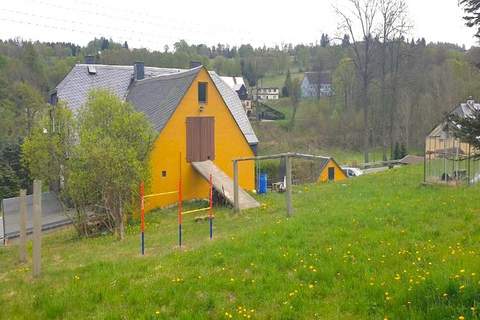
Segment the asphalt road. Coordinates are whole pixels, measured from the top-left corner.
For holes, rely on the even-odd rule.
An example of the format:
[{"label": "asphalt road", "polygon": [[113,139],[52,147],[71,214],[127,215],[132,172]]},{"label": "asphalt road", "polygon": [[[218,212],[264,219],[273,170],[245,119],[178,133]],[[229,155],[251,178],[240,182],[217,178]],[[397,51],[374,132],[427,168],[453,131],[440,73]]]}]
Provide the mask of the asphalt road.
[{"label": "asphalt road", "polygon": [[[71,220],[67,217],[61,204],[54,193],[42,193],[42,230],[48,230],[63,226],[71,223]],[[0,239],[3,235],[7,238],[13,238],[18,236],[20,227],[19,224],[20,219],[19,208],[19,198],[12,198],[8,199],[4,199],[2,203],[3,215],[4,222],[0,226]],[[27,233],[30,233],[32,229],[32,195],[27,196]]]}]

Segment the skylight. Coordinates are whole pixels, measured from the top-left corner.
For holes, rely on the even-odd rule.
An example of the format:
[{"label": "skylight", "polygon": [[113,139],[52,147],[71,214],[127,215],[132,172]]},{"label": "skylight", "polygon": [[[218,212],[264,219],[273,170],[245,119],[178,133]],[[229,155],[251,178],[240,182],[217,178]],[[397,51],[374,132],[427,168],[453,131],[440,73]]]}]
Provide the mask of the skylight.
[{"label": "skylight", "polygon": [[97,73],[96,69],[94,65],[88,65],[88,73],[92,75],[95,75]]}]

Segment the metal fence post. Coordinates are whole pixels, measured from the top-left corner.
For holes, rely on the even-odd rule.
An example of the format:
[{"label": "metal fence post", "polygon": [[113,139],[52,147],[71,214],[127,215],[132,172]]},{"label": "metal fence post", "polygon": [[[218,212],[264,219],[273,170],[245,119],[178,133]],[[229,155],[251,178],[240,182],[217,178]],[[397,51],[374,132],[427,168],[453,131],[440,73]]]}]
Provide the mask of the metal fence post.
[{"label": "metal fence post", "polygon": [[33,276],[36,277],[40,276],[41,272],[41,246],[42,218],[41,187],[42,185],[40,180],[35,180],[33,186]]},{"label": "metal fence post", "polygon": [[289,155],[287,155],[286,157],[285,155],[286,171],[286,195],[287,217],[291,217],[293,213],[292,200],[292,168],[291,159]]},{"label": "metal fence post", "polygon": [[19,217],[20,219],[19,224],[20,228],[19,249],[19,261],[22,262],[26,262],[27,259],[26,254],[26,241],[27,233],[26,235],[27,213],[27,197],[26,190],[22,189],[21,191],[20,189],[20,199],[19,197],[20,203],[20,213]]},{"label": "metal fence post", "polygon": [[233,162],[234,172],[234,212],[237,213],[240,211],[239,204],[239,190],[238,171],[238,161],[234,160]]},{"label": "metal fence post", "polygon": [[0,229],[1,227],[1,232],[0,234],[2,238],[3,245],[5,246],[7,245],[6,240],[6,234],[5,229],[6,229],[5,225],[4,208],[4,204],[3,200],[0,200],[0,204],[1,224]]}]

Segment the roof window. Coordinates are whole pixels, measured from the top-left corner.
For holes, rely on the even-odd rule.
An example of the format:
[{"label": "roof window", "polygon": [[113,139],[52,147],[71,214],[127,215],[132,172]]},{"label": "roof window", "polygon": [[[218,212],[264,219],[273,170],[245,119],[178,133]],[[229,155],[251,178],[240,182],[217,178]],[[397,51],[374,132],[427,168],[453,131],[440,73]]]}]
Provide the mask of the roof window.
[{"label": "roof window", "polygon": [[87,66],[88,70],[88,73],[91,75],[96,75],[97,73],[95,66],[96,65],[89,65]]}]

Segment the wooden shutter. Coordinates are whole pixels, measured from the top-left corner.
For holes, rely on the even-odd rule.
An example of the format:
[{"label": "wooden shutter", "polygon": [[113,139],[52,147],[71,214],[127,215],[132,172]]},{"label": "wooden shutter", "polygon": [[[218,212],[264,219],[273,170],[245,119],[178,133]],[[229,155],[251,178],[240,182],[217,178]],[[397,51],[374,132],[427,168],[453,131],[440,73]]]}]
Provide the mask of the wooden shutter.
[{"label": "wooden shutter", "polygon": [[187,162],[196,162],[210,160],[215,160],[214,133],[214,117],[187,117],[186,122],[186,130]]}]

